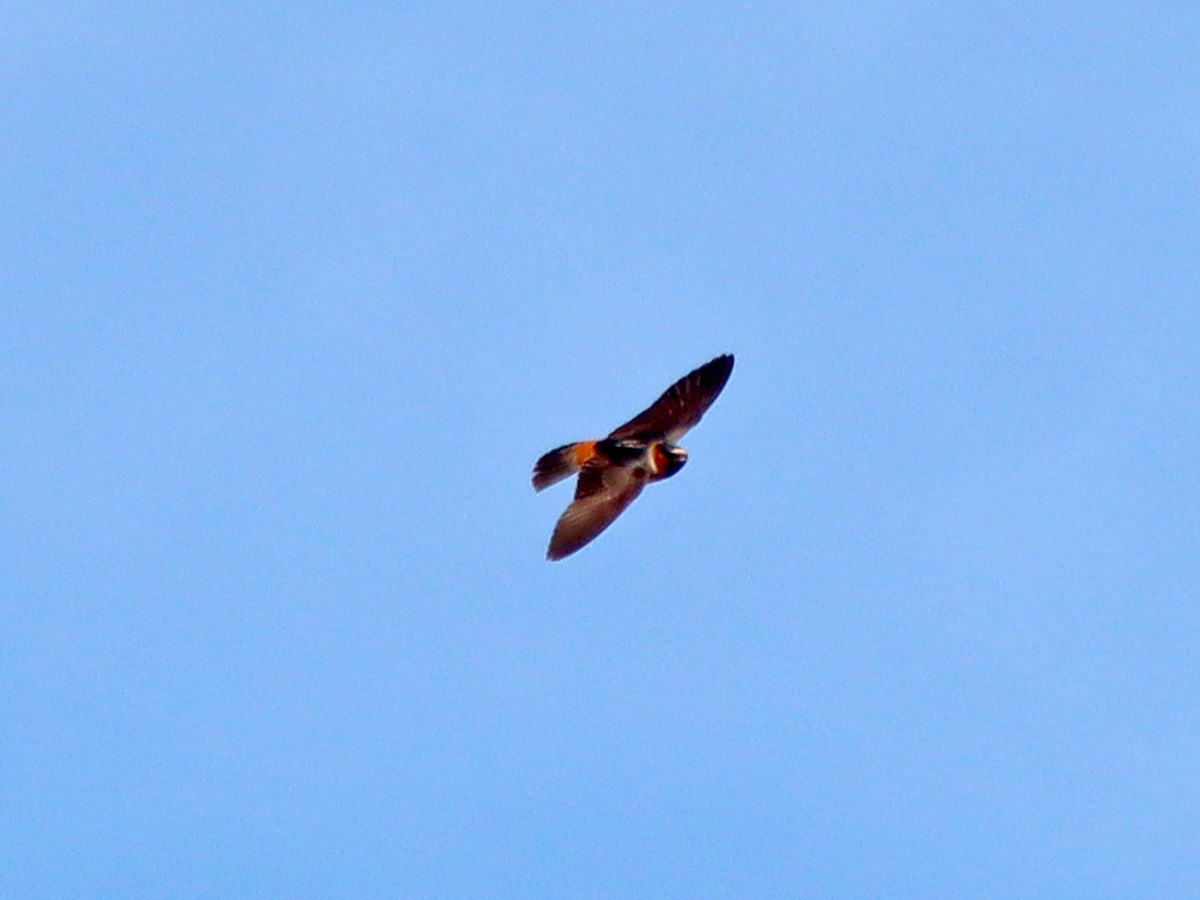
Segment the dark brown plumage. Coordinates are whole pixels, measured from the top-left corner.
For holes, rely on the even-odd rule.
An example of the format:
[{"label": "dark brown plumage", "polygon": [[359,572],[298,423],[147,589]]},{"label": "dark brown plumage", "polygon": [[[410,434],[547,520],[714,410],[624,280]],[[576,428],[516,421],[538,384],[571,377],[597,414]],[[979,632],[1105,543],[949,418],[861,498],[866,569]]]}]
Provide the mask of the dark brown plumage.
[{"label": "dark brown plumage", "polygon": [[601,440],[583,441],[558,447],[543,455],[535,465],[531,482],[537,492],[579,471],[575,497],[556,525],[546,556],[555,561],[577,551],[596,537],[616,519],[649,482],[662,480],[678,472],[687,461],[687,453],[676,443],[697,423],[724,387],[733,369],[733,355],[722,355],[686,375],[665,391],[652,405]]}]

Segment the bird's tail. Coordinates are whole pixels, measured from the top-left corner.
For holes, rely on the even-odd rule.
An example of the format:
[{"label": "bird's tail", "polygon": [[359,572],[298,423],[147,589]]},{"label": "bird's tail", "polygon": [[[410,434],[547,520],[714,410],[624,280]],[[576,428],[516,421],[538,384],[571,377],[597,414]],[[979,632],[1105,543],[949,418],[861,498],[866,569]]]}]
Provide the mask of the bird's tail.
[{"label": "bird's tail", "polygon": [[533,471],[532,482],[535,491],[540,491],[576,473],[584,463],[595,454],[595,441],[584,441],[558,447],[544,454],[536,463]]}]

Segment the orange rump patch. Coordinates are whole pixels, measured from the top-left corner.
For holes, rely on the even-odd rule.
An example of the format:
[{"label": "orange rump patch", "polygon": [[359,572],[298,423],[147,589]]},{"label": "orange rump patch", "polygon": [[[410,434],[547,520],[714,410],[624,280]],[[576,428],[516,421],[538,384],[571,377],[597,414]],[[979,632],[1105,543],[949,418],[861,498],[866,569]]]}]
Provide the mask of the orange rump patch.
[{"label": "orange rump patch", "polygon": [[596,455],[596,441],[582,441],[574,444],[575,465],[580,468]]}]

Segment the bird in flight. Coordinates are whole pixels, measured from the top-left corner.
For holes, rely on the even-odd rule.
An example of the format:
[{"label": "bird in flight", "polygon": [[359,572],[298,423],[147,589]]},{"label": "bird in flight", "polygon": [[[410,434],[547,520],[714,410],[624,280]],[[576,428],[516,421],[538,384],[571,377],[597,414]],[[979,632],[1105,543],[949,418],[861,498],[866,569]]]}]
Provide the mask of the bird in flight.
[{"label": "bird in flight", "polygon": [[579,472],[574,499],[557,522],[547,553],[548,560],[559,560],[581,549],[609,526],[640,493],[647,483],[662,480],[678,472],[687,461],[687,452],[676,444],[697,423],[723,389],[735,364],[732,354],[719,356],[676,381],[648,408],[600,440],[587,440],[561,446],[544,454],[533,467],[532,484],[537,492]]}]

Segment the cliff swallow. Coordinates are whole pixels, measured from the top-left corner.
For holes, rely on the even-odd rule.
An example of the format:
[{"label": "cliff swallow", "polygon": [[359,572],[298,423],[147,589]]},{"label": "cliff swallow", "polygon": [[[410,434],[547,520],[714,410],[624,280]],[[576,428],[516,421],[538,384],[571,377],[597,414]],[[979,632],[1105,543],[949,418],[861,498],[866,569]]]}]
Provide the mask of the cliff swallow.
[{"label": "cliff swallow", "polygon": [[536,492],[579,472],[574,499],[558,520],[547,551],[547,559],[559,560],[579,550],[606,529],[640,493],[647,483],[663,480],[678,472],[687,461],[687,452],[676,444],[697,423],[725,386],[734,365],[733,355],[721,355],[686,375],[665,391],[651,406],[602,439],[582,441],[556,448],[543,455],[535,465],[531,481]]}]

